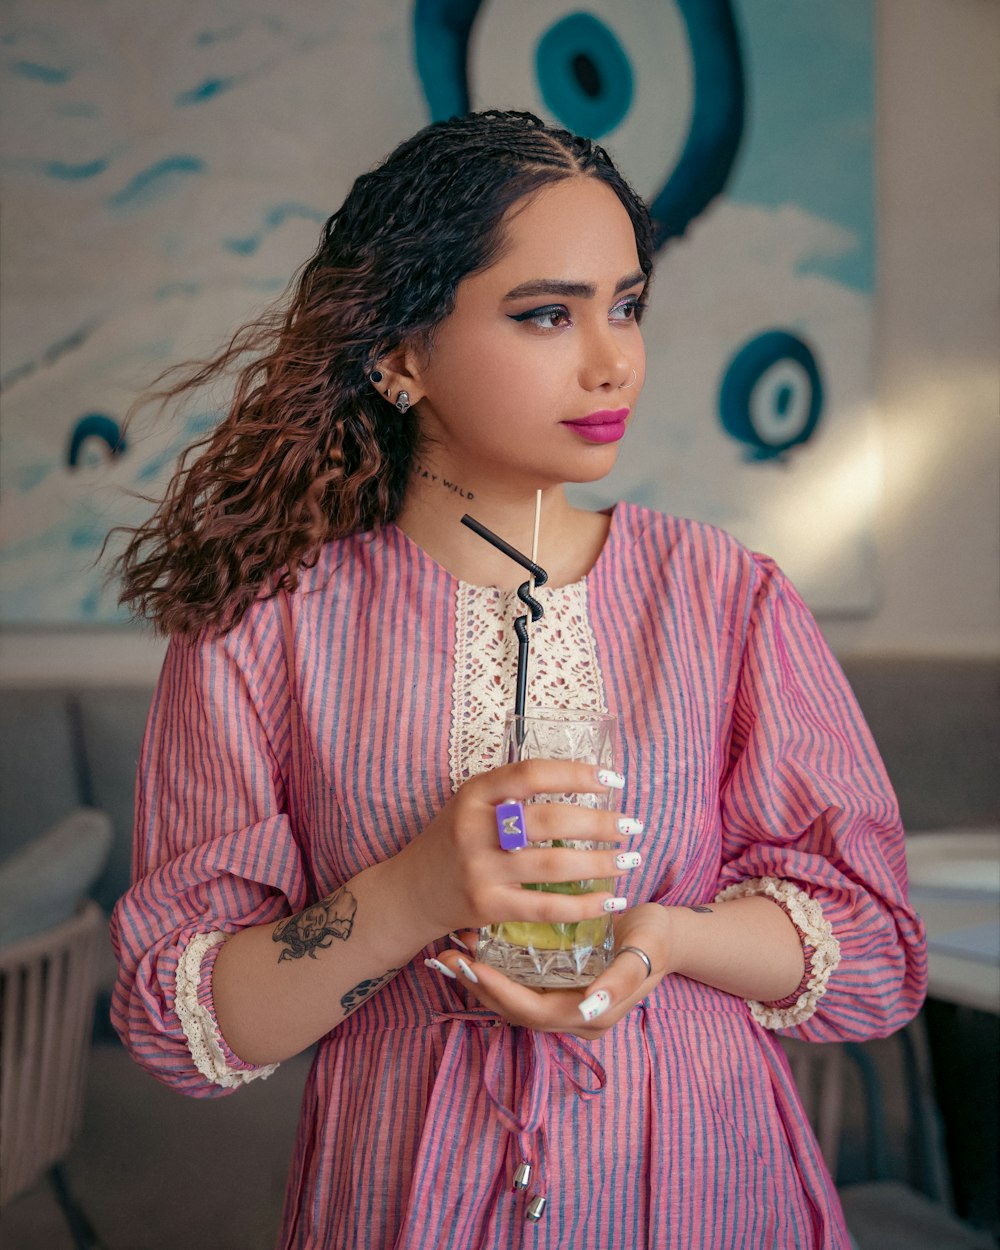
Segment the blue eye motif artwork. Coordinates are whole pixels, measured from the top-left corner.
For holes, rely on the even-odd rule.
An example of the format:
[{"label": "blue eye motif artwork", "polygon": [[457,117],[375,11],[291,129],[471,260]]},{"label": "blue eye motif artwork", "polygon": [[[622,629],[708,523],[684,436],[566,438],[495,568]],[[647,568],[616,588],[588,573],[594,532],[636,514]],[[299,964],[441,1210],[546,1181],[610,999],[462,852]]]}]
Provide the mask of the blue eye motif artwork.
[{"label": "blue eye motif artwork", "polygon": [[[683,146],[674,168],[665,172],[660,188],[649,199],[657,250],[672,238],[679,237],[723,190],[733,167],[743,133],[745,84],[740,43],[730,0],[673,0],[686,28],[693,75],[693,105]],[[542,101],[564,127],[599,141],[615,131],[632,111],[636,82],[628,52],[609,25],[590,13],[576,12],[559,18],[542,34],[535,51],[535,70]],[[478,106],[471,98],[469,67],[470,40],[483,0],[416,0],[414,12],[414,45],[417,70],[433,122],[468,112]]]},{"label": "blue eye motif artwork", "polygon": [[627,54],[611,29],[596,17],[586,13],[570,14],[552,25],[539,41],[536,53],[536,72],[542,96],[548,108],[569,130],[600,140],[619,125],[631,107],[633,95],[633,73]]},{"label": "blue eye motif artwork", "polygon": [[803,339],[785,330],[772,330],[756,336],[742,346],[731,360],[723,376],[719,394],[719,417],[726,432],[744,445],[747,458],[760,461],[781,458],[792,448],[808,441],[816,429],[823,407],[823,385],[815,355]]}]

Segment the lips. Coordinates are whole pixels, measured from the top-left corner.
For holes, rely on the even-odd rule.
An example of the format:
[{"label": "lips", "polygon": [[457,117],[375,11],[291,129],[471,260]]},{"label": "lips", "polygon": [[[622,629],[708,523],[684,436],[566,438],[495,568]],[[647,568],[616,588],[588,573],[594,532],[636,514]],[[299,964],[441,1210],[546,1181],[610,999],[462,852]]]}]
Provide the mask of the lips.
[{"label": "lips", "polygon": [[562,422],[587,441],[597,443],[608,443],[617,441],[623,437],[625,430],[625,424],[630,411],[627,407],[617,410],[603,410],[589,414],[585,417],[576,420]]}]

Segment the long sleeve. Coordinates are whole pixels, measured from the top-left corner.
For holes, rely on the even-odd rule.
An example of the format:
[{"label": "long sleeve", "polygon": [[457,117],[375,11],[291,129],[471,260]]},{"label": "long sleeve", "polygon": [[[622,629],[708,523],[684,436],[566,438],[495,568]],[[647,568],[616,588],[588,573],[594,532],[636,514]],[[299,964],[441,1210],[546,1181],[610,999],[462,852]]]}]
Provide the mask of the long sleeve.
[{"label": "long sleeve", "polygon": [[[809,1010],[788,1016],[795,1034],[816,1042],[884,1036],[905,1024],[919,1010],[926,988],[926,952],[922,924],[908,903],[904,838],[895,797],[873,741],[844,676],[799,595],[769,560],[757,557],[760,580],[748,628],[733,710],[728,768],[722,785],[723,859],[720,893],[767,892],[779,899],[805,936],[808,978],[815,973]],[[773,1027],[780,1019],[764,1005],[755,1005],[756,1016]]]},{"label": "long sleeve", "polygon": [[115,908],[111,934],[120,966],[112,1003],[112,1021],[133,1058],[162,1081],[196,1097],[217,1095],[264,1071],[242,1063],[219,1036],[211,994],[211,972],[222,935],[278,919],[306,904],[307,874],[285,810],[286,754],[290,737],[288,688],[277,612],[265,604],[226,637],[171,640],[150,714],[138,769],[133,884]]}]

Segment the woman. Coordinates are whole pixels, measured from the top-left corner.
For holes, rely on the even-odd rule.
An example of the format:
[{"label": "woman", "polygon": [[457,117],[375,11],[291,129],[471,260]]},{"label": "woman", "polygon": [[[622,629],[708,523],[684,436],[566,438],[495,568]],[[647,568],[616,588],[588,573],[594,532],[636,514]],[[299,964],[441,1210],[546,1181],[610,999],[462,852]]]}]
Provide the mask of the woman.
[{"label": "woman", "polygon": [[[124,598],[172,634],[138,772],[136,882],[117,907],[113,928],[121,966],[113,1017],[127,1047],[158,1078],[199,1097],[230,1091],[319,1040],[306,1092],[281,1234],[282,1247],[728,1247],[846,1247],[835,1195],[772,1030],[821,1041],[885,1035],[918,1010],[926,977],[920,925],[906,902],[903,841],[893,794],[853,699],[806,609],[775,566],[715,529],[624,504],[597,515],[570,507],[563,484],[600,479],[612,466],[644,381],[640,315],[652,269],[648,213],[600,148],[523,114],[490,112],[427,127],[354,185],[276,322],[248,327],[219,358],[166,393],[175,395],[239,363],[232,408],[123,556]],[[513,590],[524,573],[459,523],[466,509],[517,546],[529,546],[535,490],[543,491],[540,559],[551,575],[532,637],[532,703],[617,711],[624,745],[624,778],[552,760],[494,769],[504,712],[514,698]],[[536,993],[478,962],[470,949],[476,928],[500,920],[575,921],[614,911],[618,959],[586,990]],[[591,836],[612,849],[531,848],[512,856],[497,846],[495,805],[545,792],[603,792],[620,788],[624,816],[547,804],[527,809],[530,840]],[[576,896],[521,890],[521,883],[612,877],[616,890]]]}]

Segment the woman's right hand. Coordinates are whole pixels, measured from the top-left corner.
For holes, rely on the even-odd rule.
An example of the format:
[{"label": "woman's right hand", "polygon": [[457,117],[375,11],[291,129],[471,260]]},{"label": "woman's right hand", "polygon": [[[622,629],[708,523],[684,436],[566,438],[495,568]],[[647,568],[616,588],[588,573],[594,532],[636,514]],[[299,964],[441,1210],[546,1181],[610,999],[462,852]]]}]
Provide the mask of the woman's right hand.
[{"label": "woman's right hand", "polygon": [[[521,889],[524,884],[624,878],[637,864],[634,855],[618,858],[641,825],[614,812],[567,803],[528,803],[539,794],[605,794],[622,786],[622,778],[586,763],[535,759],[499,767],[467,781],[420,834],[391,861],[397,894],[415,931],[426,934],[425,944],[453,931],[508,921],[572,923],[624,908],[625,901],[607,890],[573,894]],[[560,840],[584,840],[612,844],[604,849],[580,850],[564,847],[529,847],[517,852],[504,851],[499,845],[495,809],[499,803],[512,799],[524,802],[526,831],[530,844]]]}]

